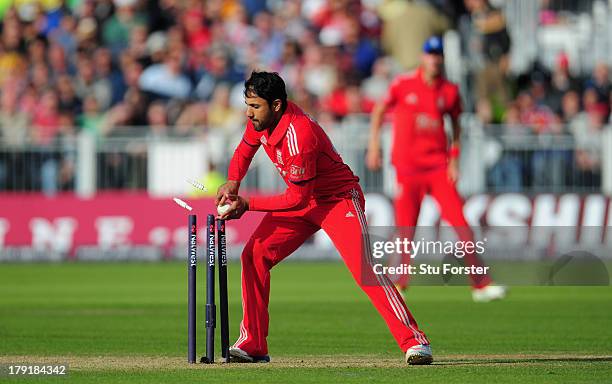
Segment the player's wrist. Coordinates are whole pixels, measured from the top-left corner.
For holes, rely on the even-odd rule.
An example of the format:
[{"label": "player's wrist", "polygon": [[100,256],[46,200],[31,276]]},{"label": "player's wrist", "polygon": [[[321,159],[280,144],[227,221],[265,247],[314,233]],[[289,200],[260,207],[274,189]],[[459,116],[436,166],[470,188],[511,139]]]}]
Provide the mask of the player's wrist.
[{"label": "player's wrist", "polygon": [[460,155],[460,148],[458,145],[454,144],[450,146],[449,153],[449,158],[452,160],[456,160]]},{"label": "player's wrist", "polygon": [[227,180],[225,184],[225,186],[228,188],[224,189],[230,193],[230,194],[234,194],[237,195],[239,191],[240,185],[240,181],[234,180]]},{"label": "player's wrist", "polygon": [[369,150],[372,151],[380,151],[380,143],[379,139],[371,139],[369,143]]}]

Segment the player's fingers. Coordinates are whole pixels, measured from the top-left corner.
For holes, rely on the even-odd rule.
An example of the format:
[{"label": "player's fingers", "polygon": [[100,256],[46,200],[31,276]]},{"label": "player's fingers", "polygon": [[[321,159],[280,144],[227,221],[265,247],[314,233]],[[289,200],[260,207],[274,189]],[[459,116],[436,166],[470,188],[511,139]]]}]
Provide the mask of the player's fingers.
[{"label": "player's fingers", "polygon": [[367,165],[370,170],[375,171],[379,169],[381,165],[381,160],[379,156],[374,156],[376,157],[370,156],[367,159]]},{"label": "player's fingers", "polygon": [[370,166],[373,171],[379,170],[382,164],[382,159],[380,155],[380,153],[376,152],[375,154],[374,152],[370,158]]},{"label": "player's fingers", "polygon": [[221,186],[218,190],[215,199],[215,205],[217,205],[218,206],[220,204],[221,200],[225,194],[225,190],[223,186]]},{"label": "player's fingers", "polygon": [[366,155],[365,159],[366,165],[368,169],[373,170],[375,166],[375,165],[370,152],[369,151]]},{"label": "player's fingers", "polygon": [[221,195],[219,199],[216,203],[217,206],[225,205],[226,199],[227,201],[227,194],[225,193]]},{"label": "player's fingers", "polygon": [[218,217],[221,219],[228,220],[233,218],[234,214],[238,207],[238,201],[235,201],[231,203],[229,209],[221,215]]}]

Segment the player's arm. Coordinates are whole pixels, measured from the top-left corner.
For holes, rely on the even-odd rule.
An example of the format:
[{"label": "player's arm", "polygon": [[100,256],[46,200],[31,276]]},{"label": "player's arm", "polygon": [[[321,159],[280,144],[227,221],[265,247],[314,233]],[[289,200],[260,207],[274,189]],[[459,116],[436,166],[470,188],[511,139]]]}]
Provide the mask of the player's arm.
[{"label": "player's arm", "polygon": [[369,169],[374,171],[380,169],[382,162],[380,140],[381,132],[385,114],[390,106],[395,104],[397,97],[397,90],[399,82],[397,78],[390,86],[386,96],[374,106],[370,116],[370,135],[367,152],[366,153],[366,165]]},{"label": "player's arm", "polygon": [[222,219],[239,219],[247,211],[281,212],[286,211],[298,210],[307,206],[313,193],[314,187],[314,179],[299,183],[291,183],[285,192],[281,194],[267,197],[253,197],[247,198],[237,195],[228,195],[228,200],[232,202],[228,211],[218,217]]},{"label": "player's arm", "polygon": [[289,186],[284,193],[278,195],[266,197],[250,197],[248,201],[248,210],[255,211],[277,211],[275,212],[298,210],[307,206],[313,194],[314,186],[314,179],[298,183],[290,182]]},{"label": "player's arm", "polygon": [[300,152],[287,160],[289,174],[287,175],[288,187],[284,193],[275,196],[265,197],[251,197],[249,200],[249,210],[258,211],[285,211],[298,210],[304,208],[309,202],[313,194],[316,174],[316,160],[318,152],[314,150],[314,146],[306,144],[311,147],[306,153]]},{"label": "player's arm", "polygon": [[454,148],[460,148],[460,147],[461,126],[458,118],[451,118],[452,132],[451,144],[450,145],[451,149]]},{"label": "player's arm", "polygon": [[387,110],[387,106],[383,101],[375,105],[371,113],[370,130],[370,135],[366,157],[366,166],[371,170],[378,170],[381,166],[382,162],[381,155],[380,138],[384,116]]},{"label": "player's arm", "polygon": [[241,141],[237,147],[230,161],[228,172],[228,181],[224,184],[220,186],[217,192],[215,203],[217,205],[223,205],[229,197],[238,194],[240,183],[246,174],[253,158],[260,146],[260,142],[255,138],[254,131],[250,122],[249,122]]},{"label": "player's arm", "polygon": [[288,187],[284,193],[272,196],[265,197],[255,196],[248,198],[236,195],[230,195],[228,200],[232,201],[230,208],[221,218],[228,219],[238,219],[247,211],[253,211],[278,212],[298,210],[307,206],[312,197],[314,189],[316,174],[316,159],[318,152],[315,150],[310,150],[304,154],[300,153],[294,156],[287,162],[290,172],[287,177],[288,181]]},{"label": "player's arm", "polygon": [[449,151],[448,174],[449,179],[454,183],[457,182],[459,175],[459,158],[461,146],[460,144],[461,130],[461,125],[459,119],[461,111],[461,105],[459,96],[457,92],[456,100],[449,114],[450,116],[452,133]]}]

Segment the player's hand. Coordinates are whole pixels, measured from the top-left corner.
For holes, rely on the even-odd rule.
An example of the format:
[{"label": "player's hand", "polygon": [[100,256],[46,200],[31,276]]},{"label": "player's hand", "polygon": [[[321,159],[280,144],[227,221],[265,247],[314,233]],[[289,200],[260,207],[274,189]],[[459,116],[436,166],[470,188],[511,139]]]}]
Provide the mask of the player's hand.
[{"label": "player's hand", "polygon": [[379,146],[374,145],[370,145],[367,150],[366,155],[365,162],[368,169],[372,171],[376,171],[380,169],[382,165],[382,158]]},{"label": "player's hand", "polygon": [[217,193],[215,201],[215,206],[224,205],[229,198],[228,196],[237,195],[239,190],[240,184],[238,181],[232,181],[230,180],[225,183],[219,187]]},{"label": "player's hand", "polygon": [[231,202],[229,210],[222,215],[218,216],[217,218],[225,220],[240,219],[243,215],[249,208],[248,200],[240,196],[231,194],[227,197],[227,201]]},{"label": "player's hand", "polygon": [[448,177],[449,179],[453,184],[457,182],[459,177],[459,172],[458,163],[457,159],[452,159],[449,161],[448,168]]}]

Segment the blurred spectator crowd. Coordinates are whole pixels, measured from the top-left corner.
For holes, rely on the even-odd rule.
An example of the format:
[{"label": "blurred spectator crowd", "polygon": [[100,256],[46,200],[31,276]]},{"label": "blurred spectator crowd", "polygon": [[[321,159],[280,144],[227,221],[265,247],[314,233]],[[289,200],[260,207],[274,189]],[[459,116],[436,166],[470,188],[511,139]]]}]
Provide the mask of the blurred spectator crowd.
[{"label": "blurred spectator crowd", "polygon": [[[579,187],[592,188],[601,186],[602,134],[611,120],[611,86],[608,62],[597,62],[591,73],[583,74],[572,72],[572,66],[566,52],[561,51],[556,55],[553,67],[549,68],[536,61],[524,74],[511,74],[509,68],[511,41],[503,14],[483,0],[464,0],[469,12],[461,21],[459,27],[463,38],[464,50],[471,69],[470,78],[474,108],[479,121],[487,128],[485,132],[499,139],[503,144],[504,152],[499,154],[488,175],[489,186],[499,190],[521,191],[526,187],[541,191],[554,189],[561,190],[565,187]],[[565,15],[571,12],[588,12],[592,2],[544,0],[540,2],[541,7],[538,16],[538,26],[554,25],[563,27]]]},{"label": "blurred spectator crowd", "polygon": [[[505,123],[518,132],[524,127],[533,134],[569,134],[589,149],[609,117],[610,83],[606,64],[598,65],[592,75],[582,78],[571,75],[567,61],[561,55],[553,72],[538,68],[523,77],[510,76],[508,66],[511,43],[504,15],[485,0],[410,0],[77,0],[13,0],[0,4],[0,141],[4,149],[0,154],[0,189],[40,189],[50,193],[74,188],[75,146],[58,147],[58,143],[67,143],[81,131],[98,138],[126,137],[135,134],[149,138],[166,137],[191,137],[212,129],[234,134],[242,129],[243,109],[242,83],[254,68],[278,71],[286,81],[289,97],[318,119],[326,129],[350,114],[368,113],[374,102],[383,96],[394,74],[417,67],[422,43],[429,36],[455,27],[461,33],[464,56],[469,58],[471,79],[465,93],[474,95],[474,109],[484,124]],[[109,175],[98,181],[100,188],[122,188],[133,184],[142,187],[146,180],[121,171],[129,161],[137,173],[144,169],[142,152],[129,157],[110,151],[98,156],[98,174]],[[490,173],[491,180],[509,184],[525,168],[511,151],[505,151]],[[553,154],[595,173],[599,152],[588,149],[574,153]]]},{"label": "blurred spectator crowd", "polygon": [[[417,63],[421,43],[430,33],[443,33],[449,22],[430,4],[404,1],[304,0],[273,1],[257,0],[75,0],[68,2],[61,0],[17,0],[0,11],[2,37],[0,43],[1,139],[5,147],[18,148],[28,142],[38,149],[26,159],[15,152],[4,153],[0,166],[0,187],[12,189],[10,173],[22,175],[31,188],[53,192],[57,189],[71,189],[74,184],[72,155],[47,151],[60,138],[74,137],[79,130],[98,138],[117,137],[137,133],[149,137],[200,135],[202,128],[240,131],[243,118],[242,82],[254,68],[278,71],[286,81],[291,97],[306,110],[325,122],[337,121],[348,114],[369,112],[373,102],[384,93],[396,62],[382,54],[384,40],[388,43],[387,51],[413,66]],[[414,17],[422,28],[414,38],[402,36],[406,26],[414,30],[418,26],[405,22],[402,16],[410,15],[415,8],[420,12]],[[111,168],[122,162],[116,153],[100,160]],[[125,176],[104,181],[110,187],[125,186]],[[404,54],[407,46],[412,54]]]}]

